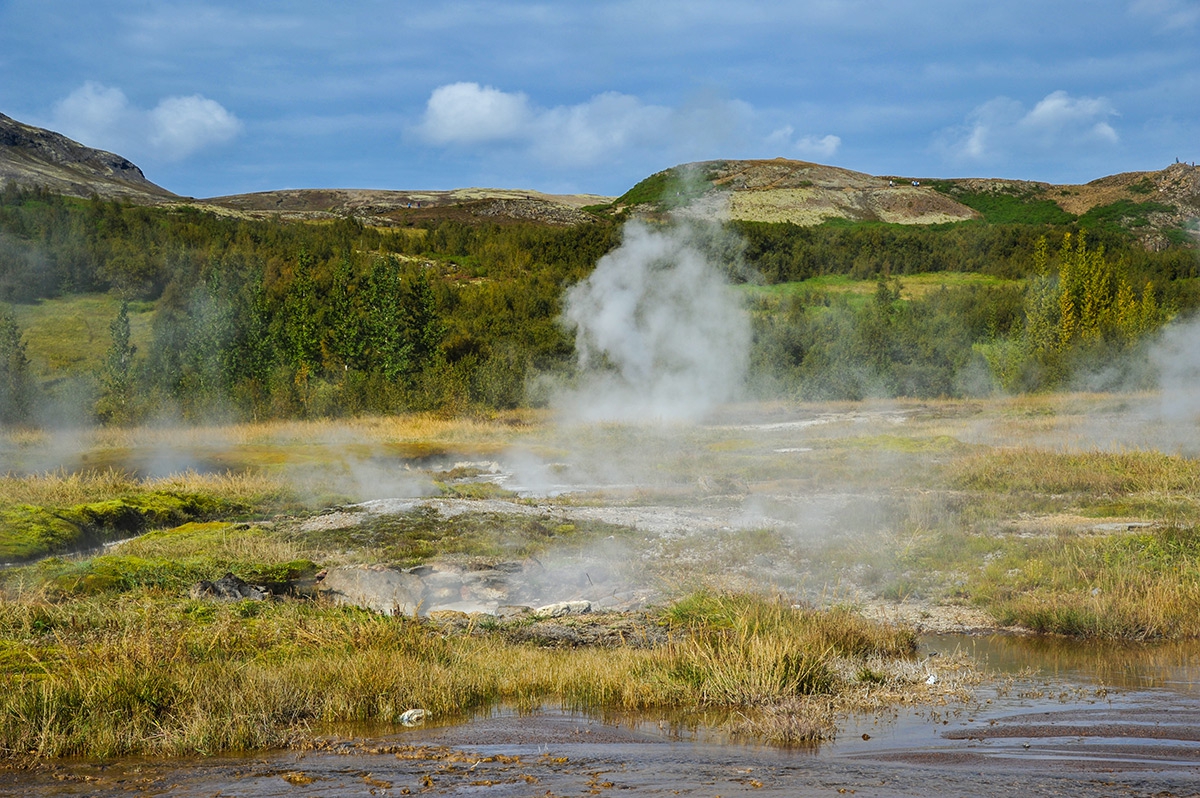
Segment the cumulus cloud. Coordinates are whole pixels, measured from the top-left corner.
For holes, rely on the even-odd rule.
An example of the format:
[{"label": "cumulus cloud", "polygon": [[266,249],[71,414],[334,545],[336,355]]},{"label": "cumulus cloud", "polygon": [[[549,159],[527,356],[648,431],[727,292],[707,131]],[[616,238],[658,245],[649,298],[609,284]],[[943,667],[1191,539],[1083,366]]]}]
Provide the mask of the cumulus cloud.
[{"label": "cumulus cloud", "polygon": [[419,131],[427,141],[437,144],[469,143],[510,139],[526,134],[532,123],[534,115],[527,97],[520,93],[507,93],[495,88],[471,82],[460,82],[439,87],[431,93]]},{"label": "cumulus cloud", "polygon": [[787,154],[813,159],[827,159],[833,157],[839,149],[842,142],[839,136],[829,134],[821,137],[814,135],[807,135],[794,140],[795,129],[789,124],[772,132],[766,139],[768,144],[778,147],[782,147]]},{"label": "cumulus cloud", "polygon": [[120,89],[89,81],[55,104],[49,126],[85,144],[136,158],[146,156],[165,161],[181,160],[206,147],[231,140],[243,129],[240,120],[217,102],[199,95],[166,97],[150,110],[136,108]]},{"label": "cumulus cloud", "polygon": [[987,161],[1014,154],[1030,154],[1040,151],[1047,152],[1066,147],[1108,146],[1118,143],[1120,136],[1108,120],[1118,114],[1107,98],[1074,97],[1061,90],[1049,94],[1028,111],[1021,102],[1005,97],[995,98],[977,107],[968,117],[965,124],[944,132],[939,143],[953,157],[964,160]]},{"label": "cumulus cloud", "polygon": [[427,142],[441,147],[499,143],[525,148],[535,157],[549,164],[583,166],[600,163],[630,149],[653,148],[684,156],[704,157],[715,155],[718,149],[741,137],[752,123],[753,111],[746,103],[709,97],[678,108],[645,103],[635,96],[616,92],[600,93],[581,103],[550,108],[535,106],[524,93],[510,92],[472,82],[462,82],[440,86],[431,93],[422,118],[414,131]]}]

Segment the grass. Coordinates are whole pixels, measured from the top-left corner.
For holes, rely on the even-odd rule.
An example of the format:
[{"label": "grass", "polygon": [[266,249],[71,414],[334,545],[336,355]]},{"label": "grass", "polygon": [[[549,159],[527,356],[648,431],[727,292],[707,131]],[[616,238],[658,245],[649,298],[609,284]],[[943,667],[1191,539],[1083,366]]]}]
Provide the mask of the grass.
[{"label": "grass", "polygon": [[1089,229],[1096,229],[1108,232],[1129,232],[1146,226],[1150,223],[1149,214],[1156,213],[1175,214],[1176,210],[1173,206],[1151,201],[1138,202],[1122,199],[1107,205],[1094,207],[1078,218],[1080,226]]},{"label": "grass", "polygon": [[[47,380],[67,374],[89,373],[102,362],[111,343],[110,325],[117,315],[121,299],[114,294],[81,294],[58,299],[43,299],[34,304],[13,306],[14,314],[23,333],[32,372],[38,380]],[[132,302],[129,306],[131,342],[141,354],[149,351],[153,302]]]},{"label": "grass", "polygon": [[0,562],[17,562],[90,547],[160,527],[172,526],[195,520],[241,518],[282,508],[290,502],[287,489],[278,483],[248,474],[200,475],[190,471],[163,479],[140,480],[112,471],[74,473],[59,472],[22,476],[0,476]]},{"label": "grass", "polygon": [[[847,275],[825,275],[801,281],[789,282],[761,286],[744,284],[737,288],[751,298],[772,300],[777,302],[793,296],[810,296],[814,294],[823,293],[833,296],[847,296],[854,304],[865,304],[872,299],[877,290],[877,280],[857,280]],[[1005,285],[1016,285],[1020,282],[978,273],[937,272],[907,275],[900,277],[901,299],[906,300],[918,299],[943,288],[991,287]]]},{"label": "grass", "polygon": [[175,755],[282,746],[311,735],[327,724],[349,722],[393,723],[407,709],[420,706],[439,718],[457,717],[500,701],[530,707],[549,700],[573,709],[651,710],[682,706],[744,710],[753,716],[764,707],[790,706],[793,713],[804,713],[804,700],[815,696],[817,710],[856,681],[868,657],[907,658],[914,648],[911,633],[871,625],[845,614],[798,610],[762,599],[709,596],[691,602],[718,606],[719,622],[691,614],[685,624],[669,612],[658,621],[672,627],[672,642],[659,647],[562,650],[506,642],[501,634],[448,634],[421,621],[298,602],[261,604],[196,602],[150,591],[109,600],[81,599],[56,604],[34,594],[0,605],[0,632],[5,642],[0,698],[0,756],[10,761],[81,754],[100,758],[128,754]]},{"label": "grass", "polygon": [[965,190],[950,181],[931,181],[934,189],[979,212],[988,224],[1027,224],[1032,225],[1069,224],[1077,218],[1060,207],[1052,200],[1043,197],[1042,192],[1035,190],[1020,190],[973,192]]}]

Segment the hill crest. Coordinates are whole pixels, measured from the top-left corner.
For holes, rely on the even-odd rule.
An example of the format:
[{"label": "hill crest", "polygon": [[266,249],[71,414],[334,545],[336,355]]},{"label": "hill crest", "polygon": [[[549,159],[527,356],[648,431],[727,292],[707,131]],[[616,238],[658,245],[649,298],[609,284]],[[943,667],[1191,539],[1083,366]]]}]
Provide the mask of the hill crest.
[{"label": "hill crest", "polygon": [[59,194],[86,198],[93,196],[152,204],[178,199],[177,195],[149,181],[140,168],[124,157],[109,152],[88,147],[53,131],[28,125],[0,113],[0,188],[11,183],[26,188],[41,188]]}]

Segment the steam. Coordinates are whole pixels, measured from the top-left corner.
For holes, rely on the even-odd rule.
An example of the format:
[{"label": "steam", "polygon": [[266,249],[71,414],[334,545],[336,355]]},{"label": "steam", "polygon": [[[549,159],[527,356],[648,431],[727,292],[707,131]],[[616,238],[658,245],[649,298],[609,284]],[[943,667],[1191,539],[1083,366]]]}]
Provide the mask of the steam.
[{"label": "steam", "polygon": [[601,258],[591,276],[566,292],[564,322],[575,331],[580,377],[575,389],[560,396],[556,404],[568,419],[578,421],[695,421],[708,413],[717,405],[737,397],[743,385],[748,363],[751,334],[749,321],[733,291],[693,240],[693,230],[685,226],[656,231],[643,223],[628,223],[621,246]]},{"label": "steam", "polygon": [[1200,385],[1200,352],[1195,345],[1200,339],[1200,319],[1193,319],[1187,322],[1172,325],[1167,328],[1157,346],[1152,350],[1151,359],[1159,368],[1160,380],[1161,413],[1165,421],[1174,422],[1194,423],[1200,415],[1200,394],[1197,390]]}]

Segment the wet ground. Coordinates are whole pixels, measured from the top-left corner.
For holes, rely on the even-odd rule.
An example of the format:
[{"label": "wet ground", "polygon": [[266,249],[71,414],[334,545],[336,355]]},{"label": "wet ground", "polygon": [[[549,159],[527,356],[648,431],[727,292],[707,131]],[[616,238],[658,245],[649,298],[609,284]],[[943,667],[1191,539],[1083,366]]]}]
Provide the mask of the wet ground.
[{"label": "wet ground", "polygon": [[[61,762],[30,771],[0,771],[0,797],[156,795],[244,798],[418,794],[519,796],[611,794],[679,795],[1038,796],[1200,796],[1200,644],[1124,646],[1013,637],[942,634],[924,639],[922,657],[966,651],[995,675],[970,703],[897,710],[882,716],[844,718],[835,741],[810,748],[780,749],[725,739],[676,717],[601,719],[549,709],[523,715],[504,710],[458,724],[346,731],[309,750],[182,760]],[[460,462],[451,454],[422,466],[422,473],[471,467],[473,482],[490,481],[524,500],[430,499],[382,481],[376,494],[409,498],[351,506],[312,520],[314,524],[361,523],[363,518],[431,506],[448,518],[459,512],[522,514],[562,522],[593,521],[627,526],[639,534],[562,557],[561,569],[581,569],[589,590],[599,578],[591,560],[623,563],[654,576],[657,562],[679,571],[718,573],[725,583],[787,586],[800,599],[827,599],[830,586],[817,561],[800,553],[834,537],[853,547],[859,530],[882,527],[884,494],[875,485],[912,467],[907,449],[880,445],[861,455],[814,450],[835,434],[871,435],[876,444],[910,423],[908,414],[882,411],[827,414],[798,420],[785,413],[700,430],[616,440],[542,441],[502,463]],[[985,622],[959,607],[869,602],[850,579],[835,584],[833,598],[851,598],[871,614],[939,631],[982,629]],[[990,426],[960,430],[968,420],[956,419],[946,430],[959,440],[991,442]],[[823,475],[834,468],[847,482],[830,490]],[[608,500],[549,501],[579,492]],[[547,601],[581,597],[555,593]],[[1097,523],[1083,518],[1083,534]]]},{"label": "wet ground", "polygon": [[921,654],[931,660],[959,649],[971,652],[996,678],[970,702],[845,719],[836,740],[816,747],[781,749],[732,741],[677,718],[597,718],[546,708],[528,715],[504,710],[463,723],[340,733],[309,749],[206,759],[60,763],[40,770],[0,772],[0,797],[154,795],[243,798],[425,794],[502,796],[637,795],[940,796],[1200,796],[1200,687],[1193,680],[1200,652],[1196,645],[1098,647],[1054,641],[946,635],[924,638]]}]

